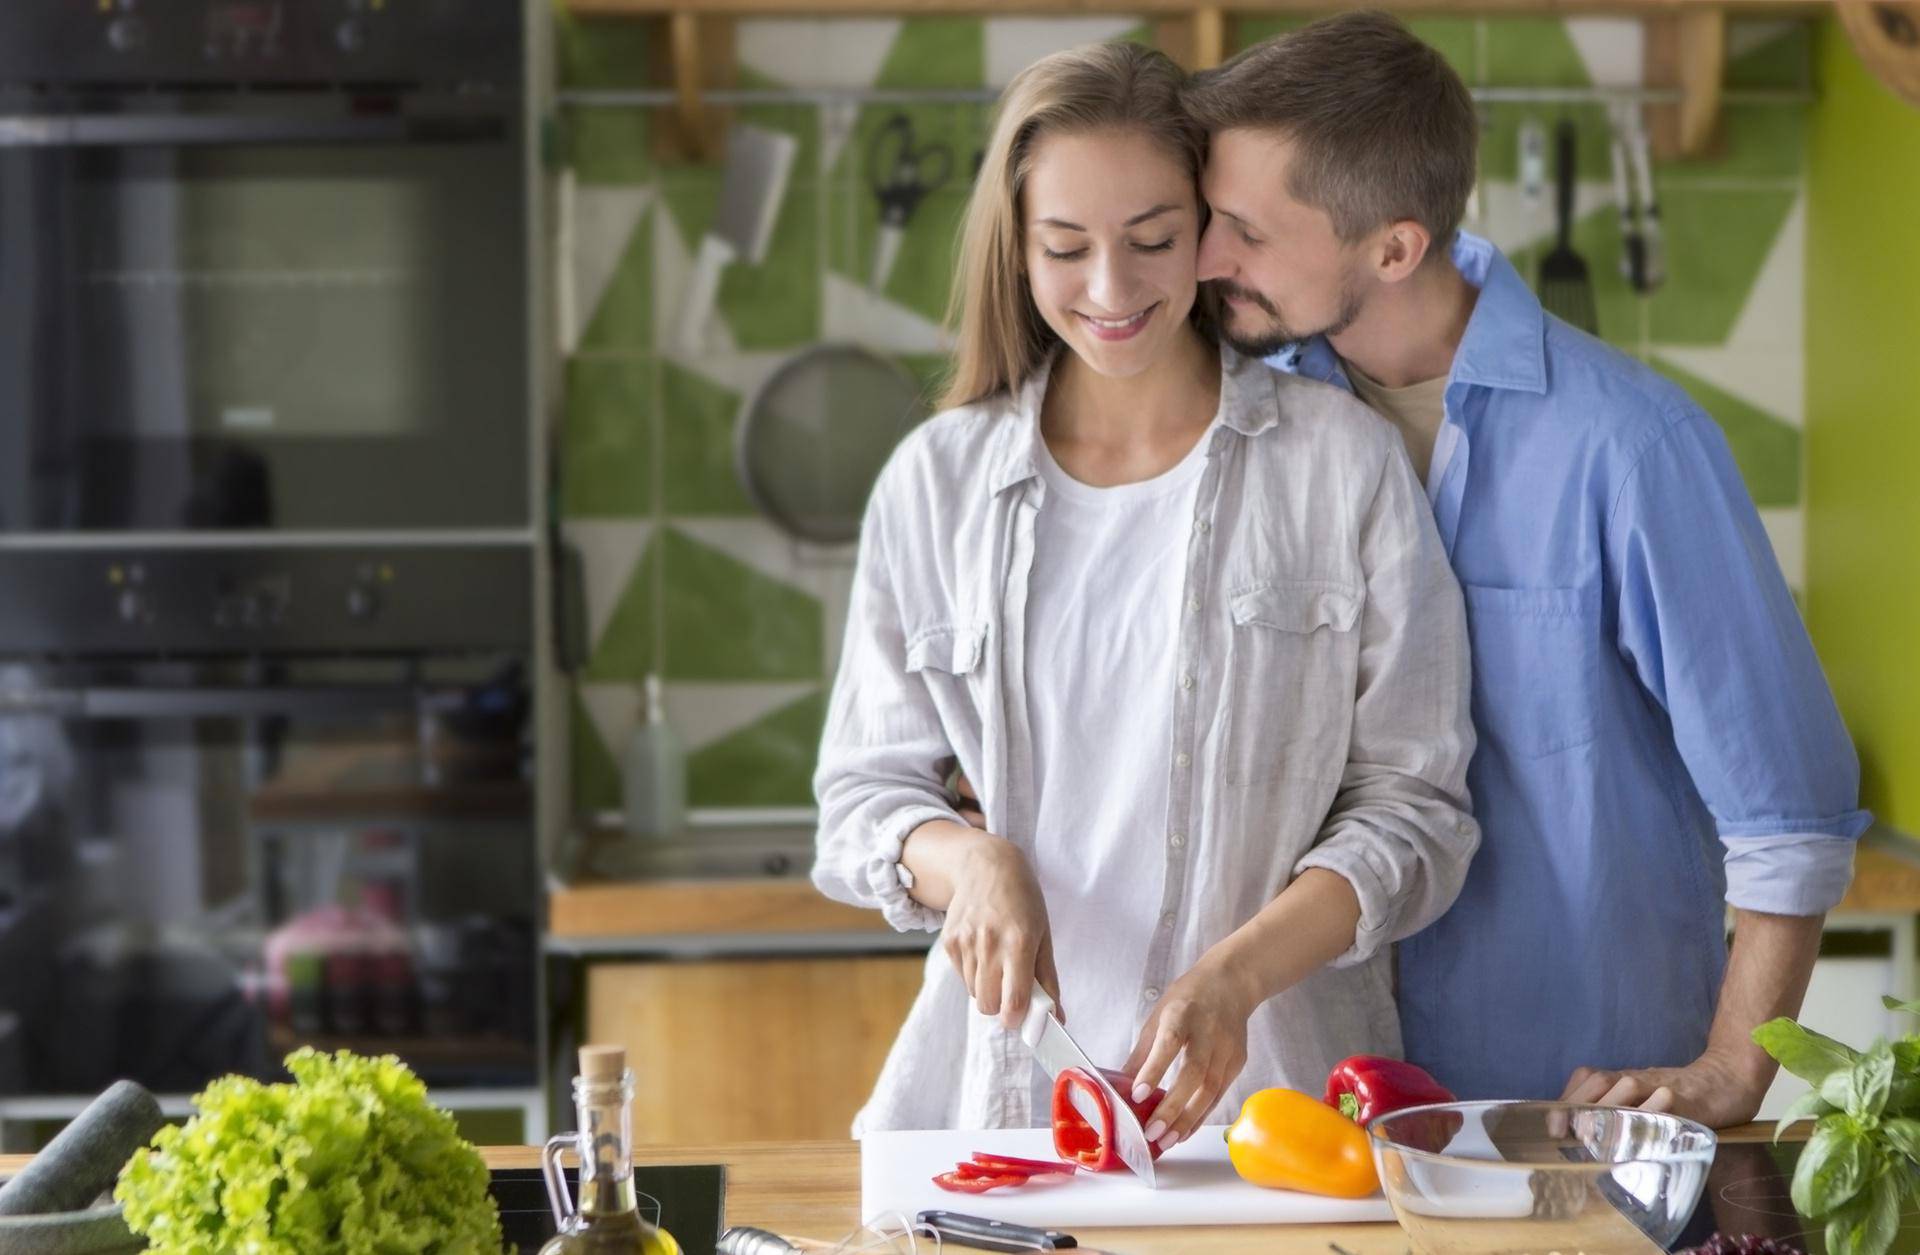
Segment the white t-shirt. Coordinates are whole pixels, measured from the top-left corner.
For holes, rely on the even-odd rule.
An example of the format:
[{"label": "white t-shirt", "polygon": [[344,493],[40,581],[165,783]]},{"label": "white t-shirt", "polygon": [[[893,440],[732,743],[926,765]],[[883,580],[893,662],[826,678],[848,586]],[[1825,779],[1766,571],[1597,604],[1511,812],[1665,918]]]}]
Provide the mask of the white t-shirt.
[{"label": "white t-shirt", "polygon": [[[1048,489],[1037,516],[1028,596],[1025,664],[1036,784],[1035,871],[1045,894],[1068,1029],[1098,1067],[1119,1068],[1126,1062],[1142,1019],[1140,985],[1164,890],[1163,848],[1176,685],[1176,648],[1187,553],[1211,426],[1179,464],[1150,480],[1105,489],[1072,479],[1053,459],[1036,429],[1036,463]],[[1036,1097],[1050,1083],[1036,1068]]]}]

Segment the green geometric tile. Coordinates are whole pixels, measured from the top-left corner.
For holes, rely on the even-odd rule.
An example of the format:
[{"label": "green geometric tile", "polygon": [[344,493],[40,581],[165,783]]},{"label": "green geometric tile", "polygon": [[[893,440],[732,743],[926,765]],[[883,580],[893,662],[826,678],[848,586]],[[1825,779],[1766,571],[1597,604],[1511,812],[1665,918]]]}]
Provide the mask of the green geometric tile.
[{"label": "green geometric tile", "polygon": [[664,675],[673,680],[818,680],[822,667],[822,608],[818,599],[748,567],[737,560],[670,527],[663,532],[666,641]]},{"label": "green geometric tile", "polygon": [[616,759],[604,742],[577,689],[570,697],[570,758],[571,792],[574,814],[586,814],[620,807],[622,798],[621,772]]},{"label": "green geometric tile", "polygon": [[1299,28],[1309,23],[1310,18],[1279,15],[1243,15],[1227,23],[1228,53],[1233,54],[1257,44]]},{"label": "green geometric tile", "polygon": [[665,512],[674,515],[739,515],[752,513],[754,508],[741,489],[734,465],[734,427],[741,403],[741,396],[673,363],[661,363],[663,490]]},{"label": "green geometric tile", "polygon": [[1553,17],[1515,17],[1487,21],[1487,86],[1527,86],[1590,87],[1589,74],[1561,19]]},{"label": "green geometric tile", "polygon": [[1730,103],[1723,107],[1721,139],[1710,152],[1699,157],[1658,163],[1654,169],[1657,178],[1669,172],[1701,177],[1798,179],[1805,170],[1809,117],[1805,108],[1797,105],[1749,104]]},{"label": "green geometric tile", "polygon": [[632,358],[575,357],[567,363],[562,475],[563,515],[572,518],[609,517],[635,518],[647,515],[653,507],[653,430],[654,366],[648,359]]},{"label": "green geometric tile", "polygon": [[560,5],[553,6],[559,84],[563,87],[581,89],[632,88],[648,86],[648,34],[653,24],[629,19],[583,19],[572,16]]},{"label": "green geometric tile", "polygon": [[1579,180],[1611,180],[1611,131],[1604,108],[1597,106],[1543,106],[1496,102],[1481,107],[1480,161],[1482,178],[1504,181],[1517,181],[1519,172],[1519,134],[1525,119],[1538,118],[1545,130],[1545,205],[1551,207],[1557,158],[1557,131],[1560,120],[1571,119],[1575,124],[1575,165]]},{"label": "green geometric tile", "polygon": [[811,780],[817,759],[826,708],[826,693],[817,691],[691,754],[688,763],[688,800],[692,806],[715,807],[808,805],[813,801]]},{"label": "green geometric tile", "polygon": [[[1610,206],[1592,212],[1574,222],[1571,246],[1586,264],[1593,292],[1600,337],[1631,351],[1640,339],[1639,299],[1618,269],[1623,247],[1617,210]],[[1528,284],[1538,290],[1538,270],[1541,259],[1556,245],[1556,238],[1550,236],[1538,245],[1516,251],[1509,259]]]},{"label": "green geometric tile", "polygon": [[1793,190],[1720,190],[1704,186],[1685,187],[1659,186],[1669,282],[1652,297],[1652,339],[1667,344],[1717,344],[1724,341],[1741,312],[1769,252],[1797,197]]},{"label": "green geometric tile", "polygon": [[984,20],[976,17],[916,17],[905,19],[874,83],[879,88],[977,87],[985,80]]},{"label": "green geometric tile", "polygon": [[948,374],[952,367],[952,358],[943,354],[901,354],[896,358],[920,383],[923,407],[930,413],[944,391]]},{"label": "green geometric tile", "polygon": [[633,568],[621,596],[598,640],[590,643],[590,658],[583,677],[589,681],[642,683],[648,675],[661,671],[660,649],[656,633],[658,606],[656,591],[661,585],[662,550],[657,538],[649,541]]},{"label": "green geometric tile", "polygon": [[653,224],[654,210],[650,207],[639,216],[625,250],[582,335],[580,349],[587,352],[649,353],[653,347]]},{"label": "green geometric tile", "polygon": [[831,174],[837,216],[828,242],[827,263],[831,270],[864,286],[871,281],[879,222],[879,204],[872,190],[871,164],[888,153],[887,129],[896,117],[906,117],[916,150],[945,150],[950,172],[938,188],[920,202],[907,222],[882,294],[936,323],[944,318],[953,274],[958,228],[965,212],[974,158],[986,135],[986,111],[972,106],[912,105],[863,108]]},{"label": "green geometric tile", "polygon": [[1795,506],[1801,500],[1802,433],[1786,422],[1696,377],[1655,353],[1653,365],[1660,372],[1681,385],[1722,427],[1751,496],[1759,507]]},{"label": "green geometric tile", "polygon": [[[817,177],[819,133],[818,110],[799,107],[754,106],[738,110],[739,121],[793,135],[800,140],[764,260],[756,266],[738,262],[724,269],[715,306],[727,321],[739,347],[762,349],[797,347],[817,339],[820,317],[819,206]],[[662,198],[689,251],[697,251],[702,236],[716,217],[723,173],[718,165],[677,169],[662,175]],[[742,80],[765,81],[743,69]],[[677,299],[677,294],[656,294],[666,300]]]},{"label": "green geometric tile", "polygon": [[[1729,59],[1724,77],[1725,85],[1731,88],[1791,88],[1807,86],[1811,78],[1813,23],[1806,21],[1794,21],[1774,37],[1736,57]],[[1737,21],[1730,24],[1730,33],[1737,31],[1741,23]]]},{"label": "green geometric tile", "polygon": [[581,183],[630,185],[646,182],[658,172],[648,152],[649,110],[633,108],[565,106],[561,112],[567,162]]},{"label": "green geometric tile", "polygon": [[[1473,18],[1402,18],[1416,36],[1440,52],[1466,83],[1473,84],[1477,73],[1477,20]],[[1315,19],[1303,16],[1267,15],[1243,15],[1228,22],[1228,54],[1236,53],[1263,41],[1298,29]]]}]

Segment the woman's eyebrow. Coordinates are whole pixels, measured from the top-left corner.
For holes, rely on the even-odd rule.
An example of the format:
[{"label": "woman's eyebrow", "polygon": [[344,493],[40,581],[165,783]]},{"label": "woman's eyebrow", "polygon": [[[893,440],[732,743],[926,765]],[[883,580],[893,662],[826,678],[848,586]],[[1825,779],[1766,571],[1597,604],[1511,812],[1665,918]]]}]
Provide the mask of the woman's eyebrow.
[{"label": "woman's eyebrow", "polygon": [[[1126,228],[1136,226],[1170,212],[1178,211],[1181,206],[1171,203],[1163,203],[1127,219],[1122,225]],[[1081,225],[1059,218],[1045,217],[1037,220],[1037,225],[1046,225],[1084,233],[1088,229]]]}]

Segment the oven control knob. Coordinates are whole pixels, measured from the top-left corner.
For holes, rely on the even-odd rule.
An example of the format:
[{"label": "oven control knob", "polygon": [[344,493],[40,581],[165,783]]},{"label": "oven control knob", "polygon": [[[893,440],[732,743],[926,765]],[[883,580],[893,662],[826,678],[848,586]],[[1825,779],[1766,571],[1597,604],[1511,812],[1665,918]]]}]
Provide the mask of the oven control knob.
[{"label": "oven control knob", "polygon": [[350,586],[347,595],[347,609],[351,618],[362,620],[370,620],[380,611],[381,603],[378,591],[372,584],[362,582]]},{"label": "oven control knob", "polygon": [[140,17],[129,14],[117,18],[110,22],[106,29],[107,42],[114,51],[123,53],[135,51],[144,44],[146,32],[144,20]]},{"label": "oven control knob", "polygon": [[152,606],[147,596],[138,589],[129,587],[121,589],[115,600],[116,613],[122,622],[133,624],[149,622],[152,618]]}]

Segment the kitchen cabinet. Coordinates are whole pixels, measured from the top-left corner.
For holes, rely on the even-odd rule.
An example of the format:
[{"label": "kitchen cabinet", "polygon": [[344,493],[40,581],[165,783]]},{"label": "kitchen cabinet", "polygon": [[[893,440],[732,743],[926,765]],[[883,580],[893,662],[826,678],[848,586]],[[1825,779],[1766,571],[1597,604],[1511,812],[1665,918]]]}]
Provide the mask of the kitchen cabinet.
[{"label": "kitchen cabinet", "polygon": [[[551,894],[546,949],[561,999],[553,1043],[557,1113],[566,1106],[563,1077],[571,1072],[572,1047],[585,1040],[625,1046],[636,1073],[635,1138],[642,1145],[844,1139],[918,990],[932,933],[897,934],[878,914],[825,900],[804,878],[788,877],[671,878],[575,886]],[[710,839],[703,848],[710,853],[726,843]]]},{"label": "kitchen cabinet", "polygon": [[924,956],[907,954],[784,958],[761,957],[597,964],[586,973],[587,1039],[626,1047],[636,1073],[634,1136],[638,1144],[671,1145],[707,1141],[827,1140],[847,1137],[853,1116],[864,1102],[921,982]]}]

